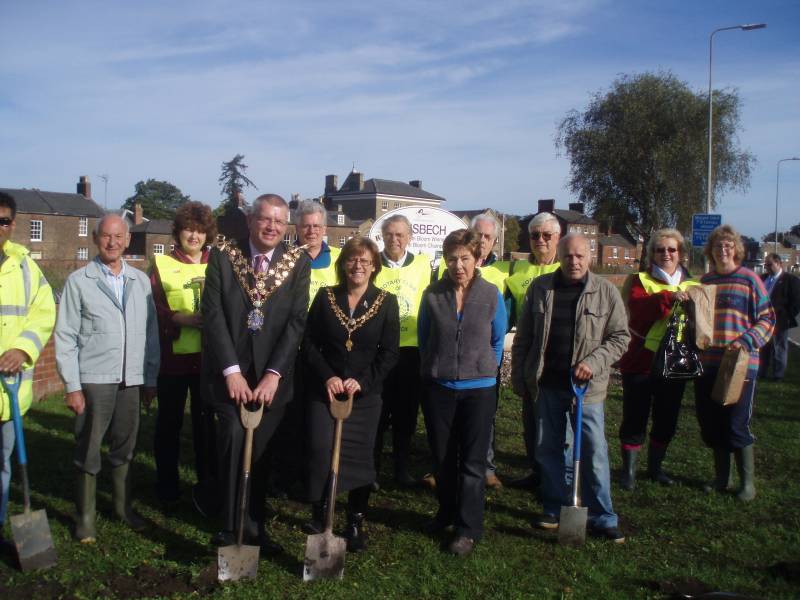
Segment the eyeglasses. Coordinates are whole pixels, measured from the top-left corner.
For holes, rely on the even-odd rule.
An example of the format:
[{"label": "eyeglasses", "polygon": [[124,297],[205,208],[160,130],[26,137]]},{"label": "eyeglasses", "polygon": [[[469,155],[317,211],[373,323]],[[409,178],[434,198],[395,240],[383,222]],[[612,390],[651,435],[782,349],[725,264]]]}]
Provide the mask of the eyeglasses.
[{"label": "eyeglasses", "polygon": [[530,239],[537,241],[541,238],[545,241],[550,241],[554,233],[552,232],[530,232]]},{"label": "eyeglasses", "polygon": [[301,225],[301,229],[306,230],[321,230],[323,227],[323,225],[317,224],[303,224],[305,225]]},{"label": "eyeglasses", "polygon": [[671,254],[677,253],[678,249],[674,247],[658,247],[655,249],[656,253],[657,253],[661,254],[669,252]]},{"label": "eyeglasses", "polygon": [[260,225],[268,225],[272,226],[272,225],[280,227],[287,225],[287,221],[265,217],[258,217],[254,220]]},{"label": "eyeglasses", "polygon": [[714,245],[714,249],[719,250],[732,251],[736,248],[734,243],[726,242],[721,242],[723,243],[718,243]]},{"label": "eyeglasses", "polygon": [[363,258],[350,258],[345,261],[345,265],[352,266],[358,264],[358,265],[366,267],[370,266],[374,263],[371,259]]},{"label": "eyeglasses", "polygon": [[6,217],[4,218],[0,218],[0,226],[5,227],[10,227],[11,225],[14,221],[14,219]]}]

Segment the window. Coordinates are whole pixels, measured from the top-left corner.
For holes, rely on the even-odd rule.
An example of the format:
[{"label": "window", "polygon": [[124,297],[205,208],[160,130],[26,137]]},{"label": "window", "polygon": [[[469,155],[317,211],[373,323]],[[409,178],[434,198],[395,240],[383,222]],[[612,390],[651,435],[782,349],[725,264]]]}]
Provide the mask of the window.
[{"label": "window", "polygon": [[80,247],[77,251],[77,260],[88,260],[88,248],[84,247]]},{"label": "window", "polygon": [[630,254],[629,249],[626,248],[624,251],[624,255],[625,259],[629,259],[630,258]]},{"label": "window", "polygon": [[292,244],[294,240],[294,234],[292,233],[286,233],[283,239],[287,244]]},{"label": "window", "polygon": [[88,217],[79,217],[79,229],[78,236],[84,237],[88,235]]},{"label": "window", "polygon": [[165,248],[164,244],[154,244],[153,247],[153,254],[156,255],[163,255],[164,253]]},{"label": "window", "polygon": [[339,239],[339,247],[343,247],[345,244],[347,240],[348,239],[344,236],[340,236]]},{"label": "window", "polygon": [[612,246],[612,258],[617,259],[618,257],[618,247],[614,246],[613,248]]},{"label": "window", "polygon": [[340,225],[344,225],[345,223],[345,215],[341,214],[338,214],[337,217],[337,224]]},{"label": "window", "polygon": [[394,207],[395,209],[399,208],[401,204],[399,203],[401,202],[394,202]]},{"label": "window", "polygon": [[585,226],[583,229],[583,233],[586,235],[590,234],[589,233],[589,228]]},{"label": "window", "polygon": [[30,225],[30,241],[35,242],[41,242],[43,235],[43,220],[31,220]]},{"label": "window", "polygon": [[388,210],[389,206],[389,205],[388,201],[382,201],[381,205],[381,209],[384,211]]},{"label": "window", "polygon": [[173,252],[175,249],[175,244],[173,243],[171,244],[170,245],[170,252]]},{"label": "window", "polygon": [[593,253],[596,251],[596,240],[594,239],[590,239],[590,248]]}]

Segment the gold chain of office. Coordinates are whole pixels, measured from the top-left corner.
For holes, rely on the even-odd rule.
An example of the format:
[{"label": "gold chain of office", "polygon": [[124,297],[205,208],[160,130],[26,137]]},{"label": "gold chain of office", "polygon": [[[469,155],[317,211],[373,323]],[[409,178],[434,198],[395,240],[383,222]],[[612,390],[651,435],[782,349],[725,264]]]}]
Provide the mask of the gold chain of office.
[{"label": "gold chain of office", "polygon": [[[307,246],[300,246],[287,250],[276,264],[272,265],[265,271],[255,272],[250,261],[238,246],[235,239],[225,240],[224,236],[219,235],[216,246],[219,250],[227,254],[233,270],[245,293],[252,303],[253,308],[248,315],[247,321],[249,330],[254,333],[263,328],[264,316],[262,308],[268,299],[284,282],[291,272],[301,254],[306,250]],[[266,284],[271,279],[271,285]],[[251,286],[250,281],[254,282]]]},{"label": "gold chain of office", "polygon": [[331,287],[326,288],[329,303],[335,315],[347,332],[347,339],[345,343],[345,347],[348,352],[352,351],[353,345],[351,338],[352,333],[362,326],[376,315],[388,293],[382,289],[373,303],[365,313],[357,319],[349,318],[337,304]]}]

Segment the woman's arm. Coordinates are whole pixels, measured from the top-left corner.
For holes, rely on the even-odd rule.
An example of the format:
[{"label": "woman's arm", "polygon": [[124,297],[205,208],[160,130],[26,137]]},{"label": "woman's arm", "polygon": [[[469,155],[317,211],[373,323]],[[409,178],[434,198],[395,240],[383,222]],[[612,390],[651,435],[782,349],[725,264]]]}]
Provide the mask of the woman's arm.
[{"label": "woman's arm", "polygon": [[321,288],[316,295],[310,307],[300,352],[306,364],[324,381],[337,376],[334,370],[320,350],[321,342],[319,337],[324,327],[324,321],[327,301],[327,296],[324,292],[325,288]]}]

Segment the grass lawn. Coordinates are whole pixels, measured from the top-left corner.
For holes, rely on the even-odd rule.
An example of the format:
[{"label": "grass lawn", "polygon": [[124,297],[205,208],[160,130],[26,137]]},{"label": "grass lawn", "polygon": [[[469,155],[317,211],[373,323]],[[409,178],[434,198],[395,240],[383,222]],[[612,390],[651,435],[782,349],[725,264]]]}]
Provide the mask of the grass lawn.
[{"label": "grass lawn", "polygon": [[[276,559],[261,559],[257,581],[218,585],[215,581],[216,552],[207,545],[217,523],[204,522],[192,509],[187,494],[192,477],[190,469],[184,468],[185,500],[167,516],[159,510],[153,491],[155,468],[152,453],[154,415],[144,417],[134,466],[136,507],[149,521],[148,530],[138,535],[110,519],[110,482],[105,471],[98,484],[98,545],[85,547],[71,540],[73,481],[73,419],[58,397],[38,404],[26,418],[34,509],[46,508],[59,557],[59,564],[49,571],[21,574],[12,555],[0,560],[0,598],[142,598],[146,597],[269,598],[573,598],[661,598],[719,590],[760,598],[800,598],[800,395],[800,351],[792,350],[787,381],[759,383],[755,407],[757,499],[748,505],[736,502],[732,495],[705,495],[699,487],[713,473],[710,452],[701,445],[694,415],[692,385],[687,388],[678,434],[664,466],[680,483],[668,489],[641,479],[633,493],[622,492],[616,482],[620,462],[616,435],[621,417],[620,388],[611,389],[606,409],[613,482],[612,497],[628,542],[618,545],[590,538],[583,548],[559,547],[554,534],[532,530],[530,519],[541,507],[532,494],[508,489],[487,493],[486,535],[470,558],[459,559],[442,552],[442,539],[424,535],[421,528],[436,510],[435,498],[428,490],[399,490],[388,482],[372,497],[368,527],[370,549],[361,555],[348,555],[343,581],[302,583],[301,575],[306,536],[299,530],[308,513],[305,505],[290,501],[270,500],[270,530],[286,551]],[[506,480],[522,475],[525,470],[518,398],[505,390],[497,420],[499,475]],[[420,428],[415,443],[415,466],[419,475],[427,468],[424,436]],[[14,472],[10,515],[22,512],[18,471]],[[183,455],[187,464],[191,458],[190,441],[186,435]],[[341,520],[344,506],[336,506]]]}]

